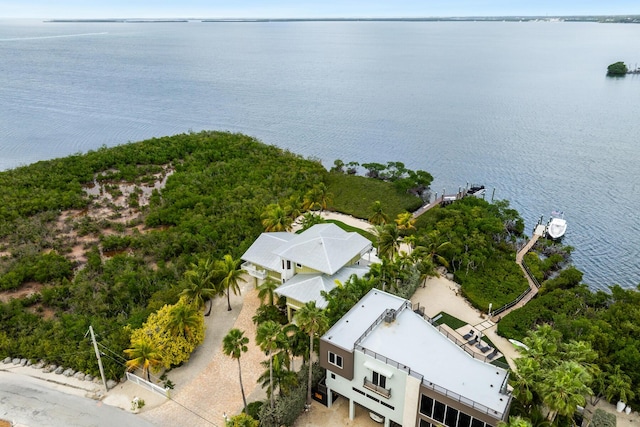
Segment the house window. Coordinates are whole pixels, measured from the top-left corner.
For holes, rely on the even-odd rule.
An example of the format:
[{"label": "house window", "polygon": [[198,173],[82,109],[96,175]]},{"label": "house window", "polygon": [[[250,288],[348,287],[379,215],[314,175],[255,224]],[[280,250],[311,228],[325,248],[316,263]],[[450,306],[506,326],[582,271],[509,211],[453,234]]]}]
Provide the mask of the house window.
[{"label": "house window", "polygon": [[484,422],[474,418],[472,422],[472,427],[485,427],[485,423]]},{"label": "house window", "polygon": [[458,423],[458,427],[469,427],[471,422],[471,417],[467,414],[460,412],[459,414]]},{"label": "house window", "polygon": [[435,402],[434,409],[432,418],[436,420],[437,421],[442,422],[444,421],[446,405],[440,402],[436,401]]},{"label": "house window", "polygon": [[457,427],[458,410],[455,410],[457,409],[451,407],[447,407],[445,421],[445,425],[449,427]]},{"label": "house window", "polygon": [[433,425],[428,422],[422,419],[420,421],[420,427],[433,427],[431,426]]},{"label": "house window", "polygon": [[420,412],[420,413],[429,417],[432,417],[433,411],[433,399],[423,394],[421,397]]},{"label": "house window", "polygon": [[330,351],[328,353],[328,359],[329,363],[336,366],[340,368],[343,368],[343,360],[342,356],[336,354]]},{"label": "house window", "polygon": [[387,378],[383,375],[378,373],[378,372],[373,371],[372,383],[382,388],[386,388],[386,382]]},{"label": "house window", "polygon": [[302,265],[298,263],[296,263],[296,265],[298,268],[302,268]]}]

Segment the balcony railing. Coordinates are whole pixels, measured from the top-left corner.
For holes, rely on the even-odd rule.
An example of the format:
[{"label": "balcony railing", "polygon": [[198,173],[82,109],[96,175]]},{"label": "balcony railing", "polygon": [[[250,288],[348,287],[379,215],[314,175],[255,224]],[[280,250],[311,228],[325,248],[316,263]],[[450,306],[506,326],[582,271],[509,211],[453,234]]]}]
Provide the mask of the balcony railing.
[{"label": "balcony railing", "polygon": [[364,377],[363,387],[376,393],[386,398],[390,398],[391,396],[391,389],[387,389],[379,386],[375,384],[366,377]]},{"label": "balcony railing", "polygon": [[265,270],[257,268],[256,266],[249,262],[246,262],[241,265],[241,269],[245,271],[250,275],[257,278],[263,280],[267,278],[268,272]]}]

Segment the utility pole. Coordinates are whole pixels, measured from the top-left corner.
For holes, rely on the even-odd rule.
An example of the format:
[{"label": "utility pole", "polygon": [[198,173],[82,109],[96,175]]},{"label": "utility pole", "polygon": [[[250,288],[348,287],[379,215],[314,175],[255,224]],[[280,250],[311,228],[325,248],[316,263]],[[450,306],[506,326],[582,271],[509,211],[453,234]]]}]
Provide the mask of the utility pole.
[{"label": "utility pole", "polygon": [[104,373],[103,364],[102,366],[100,351],[99,351],[92,326],[90,324],[89,329],[95,352],[98,362],[100,372],[104,387],[105,387],[105,391],[109,391],[108,390],[106,379]]}]

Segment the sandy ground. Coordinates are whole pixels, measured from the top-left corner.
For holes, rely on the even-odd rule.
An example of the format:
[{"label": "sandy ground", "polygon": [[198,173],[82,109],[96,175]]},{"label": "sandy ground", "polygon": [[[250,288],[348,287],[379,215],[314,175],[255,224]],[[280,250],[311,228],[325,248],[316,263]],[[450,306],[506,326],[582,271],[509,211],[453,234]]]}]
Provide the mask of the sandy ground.
[{"label": "sandy ground", "polygon": [[[168,378],[175,384],[170,399],[148,391],[128,381],[118,385],[103,397],[104,403],[130,410],[132,398],[137,397],[144,399],[146,404],[138,415],[158,426],[186,425],[191,426],[223,426],[225,414],[232,415],[242,411],[242,400],[239,386],[237,362],[224,355],[221,350],[222,339],[232,327],[241,329],[250,340],[249,350],[241,359],[243,381],[248,402],[267,399],[265,393],[257,383],[257,379],[264,369],[259,363],[267,359],[264,354],[255,344],[255,326],[251,319],[260,303],[258,299],[254,279],[246,275],[247,282],[242,284],[242,296],[231,296],[232,311],[227,311],[226,297],[213,301],[212,315],[206,318],[207,330],[204,343],[197,349],[186,364],[167,373]],[[469,324],[455,332],[461,337],[471,328],[489,337],[511,365],[518,354],[513,345],[495,333],[496,325],[475,309],[460,295],[458,284],[441,276],[428,279],[423,287],[418,289],[411,301],[423,307],[426,315],[432,318],[443,311]],[[352,421],[348,419],[348,400],[341,398],[329,409],[314,401],[310,411],[302,414],[296,423],[296,427],[314,427],[337,426],[364,427],[381,425],[371,420],[364,408],[356,406],[356,418]],[[89,383],[51,373],[45,374],[32,368],[0,363],[0,369],[57,383],[62,391],[80,395],[102,397],[102,384]],[[351,217],[326,211],[322,216],[365,229],[371,227],[367,222]],[[638,422],[638,413],[634,412],[629,415],[617,413],[619,426],[630,427]],[[604,401],[597,406],[615,413],[615,408]]]}]

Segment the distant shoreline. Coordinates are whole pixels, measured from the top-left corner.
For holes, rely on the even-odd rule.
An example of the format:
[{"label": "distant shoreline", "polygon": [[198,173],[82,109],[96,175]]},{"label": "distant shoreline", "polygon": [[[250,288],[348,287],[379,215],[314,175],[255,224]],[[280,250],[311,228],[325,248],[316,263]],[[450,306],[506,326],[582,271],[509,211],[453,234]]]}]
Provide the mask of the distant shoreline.
[{"label": "distant shoreline", "polygon": [[44,21],[50,23],[175,23],[198,22],[221,22],[225,23],[242,22],[250,23],[255,22],[367,22],[486,22],[582,22],[605,23],[633,23],[640,24],[640,15],[594,15],[592,16],[490,16],[448,17],[426,17],[404,18],[400,17],[378,18],[263,18],[227,18],[197,19],[193,18],[161,19],[55,19]]}]

